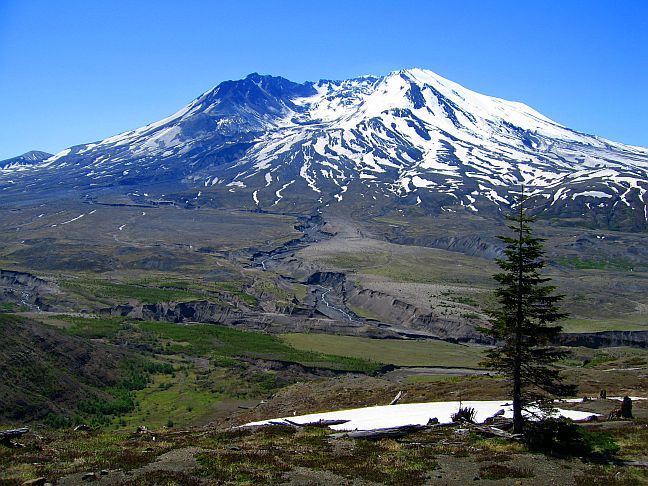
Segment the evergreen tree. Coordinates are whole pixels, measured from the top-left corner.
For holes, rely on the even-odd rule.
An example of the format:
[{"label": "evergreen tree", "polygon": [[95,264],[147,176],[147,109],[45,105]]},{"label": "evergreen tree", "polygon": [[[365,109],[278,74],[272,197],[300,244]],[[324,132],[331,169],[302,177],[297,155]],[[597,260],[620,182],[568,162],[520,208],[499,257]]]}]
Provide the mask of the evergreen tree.
[{"label": "evergreen tree", "polygon": [[518,209],[507,218],[514,236],[498,236],[506,245],[505,258],[496,260],[502,272],[493,275],[499,286],[495,292],[499,308],[489,311],[491,326],[480,330],[496,339],[497,345],[487,353],[483,364],[505,375],[510,382],[513,399],[514,433],[521,433],[524,425],[523,412],[530,404],[547,408],[548,398],[553,395],[563,396],[576,392],[573,386],[564,384],[554,362],[565,357],[567,353],[551,345],[552,339],[562,331],[561,326],[551,324],[567,316],[560,311],[558,304],[563,296],[554,294],[555,287],[547,284],[549,278],[541,276],[540,271],[546,265],[542,243],[544,239],[533,236],[530,224],[536,219],[528,216],[524,207],[525,199],[523,192],[518,197]]}]

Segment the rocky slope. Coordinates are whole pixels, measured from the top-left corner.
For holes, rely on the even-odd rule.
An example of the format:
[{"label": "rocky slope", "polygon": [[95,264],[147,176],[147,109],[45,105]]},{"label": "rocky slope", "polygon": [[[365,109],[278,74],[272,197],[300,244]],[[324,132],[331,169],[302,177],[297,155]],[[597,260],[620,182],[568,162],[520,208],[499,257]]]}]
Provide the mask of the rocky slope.
[{"label": "rocky slope", "polygon": [[103,389],[115,384],[123,372],[119,366],[129,355],[122,350],[62,333],[34,321],[6,314],[0,314],[0,373],[3,378],[0,382],[0,421],[26,421],[43,418],[50,414],[66,414],[77,407],[80,400],[96,399],[107,400],[111,398]]}]

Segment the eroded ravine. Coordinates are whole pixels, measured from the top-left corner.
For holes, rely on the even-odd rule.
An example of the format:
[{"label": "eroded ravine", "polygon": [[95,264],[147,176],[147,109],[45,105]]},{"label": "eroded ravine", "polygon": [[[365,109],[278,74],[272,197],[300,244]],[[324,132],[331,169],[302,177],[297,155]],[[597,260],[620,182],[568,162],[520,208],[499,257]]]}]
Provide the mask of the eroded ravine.
[{"label": "eroded ravine", "polygon": [[[361,319],[345,306],[345,289],[346,275],[336,272],[315,272],[304,281],[298,282],[307,286],[309,290],[304,303],[311,306],[316,311],[329,318],[337,320],[357,321]],[[308,217],[294,227],[303,233],[302,237],[291,240],[272,250],[264,252],[255,252],[252,256],[252,265],[264,271],[277,270],[286,259],[293,258],[296,252],[310,245],[330,239],[335,235],[323,230],[325,222],[320,214]],[[281,277],[290,281],[297,281],[293,275],[286,275],[280,273]],[[321,280],[321,275],[326,275],[325,281]]]}]

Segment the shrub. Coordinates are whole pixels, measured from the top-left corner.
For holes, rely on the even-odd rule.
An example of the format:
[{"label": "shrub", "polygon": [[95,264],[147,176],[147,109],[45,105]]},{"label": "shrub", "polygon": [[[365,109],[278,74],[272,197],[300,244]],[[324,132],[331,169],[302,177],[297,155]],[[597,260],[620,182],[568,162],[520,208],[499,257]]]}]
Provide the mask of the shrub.
[{"label": "shrub", "polygon": [[581,455],[585,447],[578,425],[569,420],[550,418],[542,421],[528,423],[525,432],[525,438],[530,449],[541,452],[553,455]]},{"label": "shrub", "polygon": [[613,436],[608,433],[603,432],[589,431],[585,429],[579,429],[585,445],[588,450],[590,455],[603,456],[612,456],[618,453],[620,449]]},{"label": "shrub", "polygon": [[615,454],[619,451],[619,447],[611,435],[601,432],[587,431],[570,420],[551,418],[541,421],[529,423],[526,428],[525,437],[529,449],[547,454],[561,456],[610,456]]},{"label": "shrub", "polygon": [[474,422],[475,416],[475,409],[471,407],[460,407],[459,410],[451,415],[451,419],[455,422],[462,421]]}]

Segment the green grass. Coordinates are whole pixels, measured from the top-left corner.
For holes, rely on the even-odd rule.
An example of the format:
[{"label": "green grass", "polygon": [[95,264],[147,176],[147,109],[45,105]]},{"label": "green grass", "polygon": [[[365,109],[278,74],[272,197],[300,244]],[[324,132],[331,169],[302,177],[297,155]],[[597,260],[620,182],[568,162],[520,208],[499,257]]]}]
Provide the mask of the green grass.
[{"label": "green grass", "polygon": [[631,458],[645,458],[648,454],[648,424],[645,419],[635,419],[638,427],[627,427],[615,429],[610,432],[619,446],[622,452],[624,457]]},{"label": "green grass", "polygon": [[379,315],[361,307],[350,305],[349,304],[349,309],[354,313],[359,316],[366,319],[371,319],[381,321],[382,317]]},{"label": "green grass", "polygon": [[5,303],[0,303],[0,312],[25,312],[29,310],[29,307],[25,305],[19,305],[15,303],[11,302],[3,302]]},{"label": "green grass", "polygon": [[132,299],[144,304],[164,302],[181,302],[205,299],[205,295],[197,292],[185,290],[180,288],[170,288],[165,284],[161,287],[152,287],[136,284],[112,282],[96,279],[68,279],[60,282],[61,286],[71,291],[79,293],[86,296],[91,296],[101,300],[114,300],[119,301],[127,299]]},{"label": "green grass", "polygon": [[[245,399],[265,397],[277,390],[282,384],[274,373],[248,369],[248,364],[241,358],[255,358],[276,360],[316,367],[365,373],[375,371],[381,365],[363,359],[297,350],[275,337],[264,333],[238,330],[218,325],[199,324],[186,325],[163,322],[134,321],[120,318],[103,319],[73,318],[73,326],[66,331],[89,337],[114,337],[120,332],[119,338],[136,341],[179,363],[186,363],[173,373],[153,375],[147,382],[148,386],[133,387],[135,393],[116,394],[116,401],[108,404],[120,412],[114,414],[114,423],[120,426],[127,426],[143,424],[153,428],[164,426],[170,418],[177,427],[191,424],[217,410],[223,398]],[[190,364],[182,355],[210,358],[210,366],[203,369]]]},{"label": "green grass", "polygon": [[603,319],[569,318],[559,322],[563,327],[563,332],[573,332],[578,333],[623,330],[623,331],[638,330],[648,330],[648,315],[631,314],[623,317]]},{"label": "green grass", "polygon": [[497,269],[493,263],[482,259],[436,249],[412,250],[406,247],[388,247],[384,250],[371,250],[360,253],[351,251],[335,251],[322,256],[321,260],[328,265],[345,270],[356,272],[360,274],[379,276],[395,282],[431,283],[436,284],[451,284],[465,286],[472,288],[487,288],[493,286],[490,275]]},{"label": "green grass", "polygon": [[410,223],[407,219],[403,218],[404,219],[400,219],[393,217],[389,217],[386,216],[382,217],[377,217],[373,218],[373,221],[392,225],[401,226],[406,226]]},{"label": "green grass", "polygon": [[130,427],[140,425],[145,425],[150,428],[159,428],[167,424],[168,420],[172,420],[175,427],[181,427],[192,423],[204,416],[211,410],[216,409],[223,397],[219,394],[203,388],[198,384],[195,370],[177,371],[174,375],[162,374],[155,375],[149,386],[136,392],[134,397],[137,405],[132,412],[124,415],[115,420],[118,425]]},{"label": "green grass", "polygon": [[[116,317],[99,317],[95,318],[58,315],[52,317],[57,321],[60,332],[89,339],[106,339],[114,343],[137,342],[142,349],[158,355],[168,363],[154,367],[149,366],[124,369],[122,381],[104,390],[105,398],[90,399],[79,404],[79,418],[52,416],[50,420],[52,426],[67,426],[79,422],[85,417],[95,417],[91,423],[106,425],[111,422],[119,426],[145,424],[150,427],[161,427],[171,418],[175,424],[181,426],[193,423],[215,411],[224,398],[243,399],[266,397],[291,381],[275,373],[262,371],[249,363],[247,358],[273,360],[299,364],[310,367],[371,374],[380,368],[382,364],[358,358],[297,350],[274,336],[260,332],[246,331],[210,324],[186,325],[155,321],[149,322]],[[209,366],[196,366],[188,356],[209,358]],[[175,372],[169,364],[169,360],[176,365]],[[61,320],[70,326],[60,326]]]},{"label": "green grass", "polygon": [[439,366],[462,367],[478,367],[483,347],[462,345],[434,340],[410,340],[376,339],[358,337],[316,334],[285,334],[281,337],[285,342],[298,349],[317,352],[333,352],[340,355],[383,362],[384,363],[405,366]]},{"label": "green grass", "polygon": [[50,480],[78,472],[97,471],[104,469],[118,469],[129,470],[144,466],[158,455],[169,450],[172,446],[167,442],[151,442],[149,436],[135,437],[130,434],[104,429],[100,432],[82,433],[73,433],[69,430],[49,430],[40,428],[37,434],[45,437],[40,439],[49,446],[45,448],[28,434],[25,440],[29,441],[26,448],[12,449],[5,447],[0,448],[0,484],[22,484],[24,480],[45,477]]},{"label": "green grass", "polygon": [[142,322],[137,325],[145,331],[172,342],[169,347],[170,351],[202,356],[213,354],[232,357],[247,357],[294,362],[309,366],[361,372],[372,372],[380,367],[379,362],[370,362],[365,359],[353,357],[332,355],[322,352],[310,352],[297,349],[275,337],[264,333],[234,329],[223,326],[202,324],[190,325],[181,325],[163,322]]},{"label": "green grass", "polygon": [[569,268],[583,270],[604,270],[625,271],[629,271],[633,269],[635,265],[631,261],[623,259],[605,259],[599,260],[577,257],[579,256],[570,256],[568,257],[558,258],[557,263],[562,266]]},{"label": "green grass", "polygon": [[0,313],[0,326],[6,326],[8,327],[15,323],[22,322],[22,320],[19,316],[15,316],[7,313]]},{"label": "green grass", "polygon": [[[248,358],[273,360],[313,367],[371,374],[383,365],[365,359],[299,350],[292,347],[276,337],[265,333],[239,330],[219,325],[203,324],[187,325],[153,321],[149,322],[116,317],[100,317],[94,318],[58,315],[53,319],[71,324],[59,328],[61,332],[88,339],[106,339],[114,343],[133,342],[166,360],[166,364],[152,367],[135,365],[123,369],[122,377],[118,383],[104,390],[105,396],[86,400],[79,404],[79,418],[54,416],[49,419],[52,426],[68,426],[81,421],[85,417],[95,417],[91,423],[106,425],[111,422],[119,426],[127,426],[145,424],[150,427],[161,427],[171,418],[176,425],[182,426],[193,423],[215,411],[224,398],[243,399],[266,397],[290,381],[274,373],[262,371],[244,360]],[[196,366],[188,356],[209,358],[209,366]],[[168,361],[176,364],[175,372]]]},{"label": "green grass", "polygon": [[648,355],[644,349],[624,347],[613,347],[597,349],[578,347],[567,348],[570,352],[570,357],[563,361],[563,365],[574,367],[601,368],[617,368],[640,367],[645,366],[648,362]]},{"label": "green grass", "polygon": [[293,292],[295,296],[298,300],[303,301],[305,298],[307,294],[309,289],[306,285],[298,284],[293,284]]},{"label": "green grass", "polygon": [[52,318],[73,324],[63,332],[87,338],[116,338],[121,331],[140,343],[149,345],[158,352],[166,354],[186,354],[196,356],[216,356],[220,359],[239,357],[266,359],[297,363],[307,366],[366,373],[374,372],[381,366],[380,362],[355,357],[334,355],[324,352],[311,352],[297,349],[274,336],[260,332],[239,330],[220,325],[210,324],[177,324],[161,321],[139,321],[116,317],[99,317],[95,318],[58,315]]},{"label": "green grass", "polygon": [[[434,450],[425,447],[411,448],[392,440],[348,442],[337,447],[327,440],[328,430],[312,428],[297,431],[293,428],[277,426],[221,432],[211,439],[212,443],[208,450],[198,455],[198,473],[209,480],[223,482],[227,484],[277,484],[282,482],[282,475],[297,466],[315,471],[328,471],[337,475],[342,482],[349,483],[356,479],[382,484],[405,485],[423,483],[427,474],[438,467]],[[238,443],[238,447],[227,447],[234,440]]]},{"label": "green grass", "polygon": [[257,297],[246,291],[244,282],[240,281],[213,282],[189,281],[174,276],[168,279],[156,275],[152,276],[120,282],[115,282],[93,278],[80,277],[75,279],[67,278],[60,281],[61,286],[72,292],[85,297],[91,301],[97,301],[105,303],[119,303],[132,300],[145,304],[168,302],[186,302],[200,300],[209,300],[213,302],[231,301],[233,297],[247,305],[253,307],[259,303]]},{"label": "green grass", "polygon": [[194,280],[189,280],[176,273],[162,274],[154,273],[142,275],[137,278],[125,280],[123,283],[145,287],[153,287],[167,289],[186,290],[199,289],[202,287]]},{"label": "green grass", "polygon": [[73,316],[62,315],[48,316],[48,320],[61,321],[71,325],[64,330],[69,334],[88,339],[114,338],[120,330],[128,329],[128,322],[125,318],[113,317],[107,317],[85,318]]},{"label": "green grass", "polygon": [[70,428],[78,424],[87,424],[97,427],[109,425],[115,418],[134,412],[138,405],[136,395],[138,391],[146,389],[153,380],[153,376],[173,373],[173,367],[168,364],[138,358],[123,359],[116,374],[118,378],[116,382],[110,385],[104,384],[98,387],[94,393],[87,395],[76,403],[76,409],[63,414],[51,412],[44,418],[44,423],[53,428]]}]

